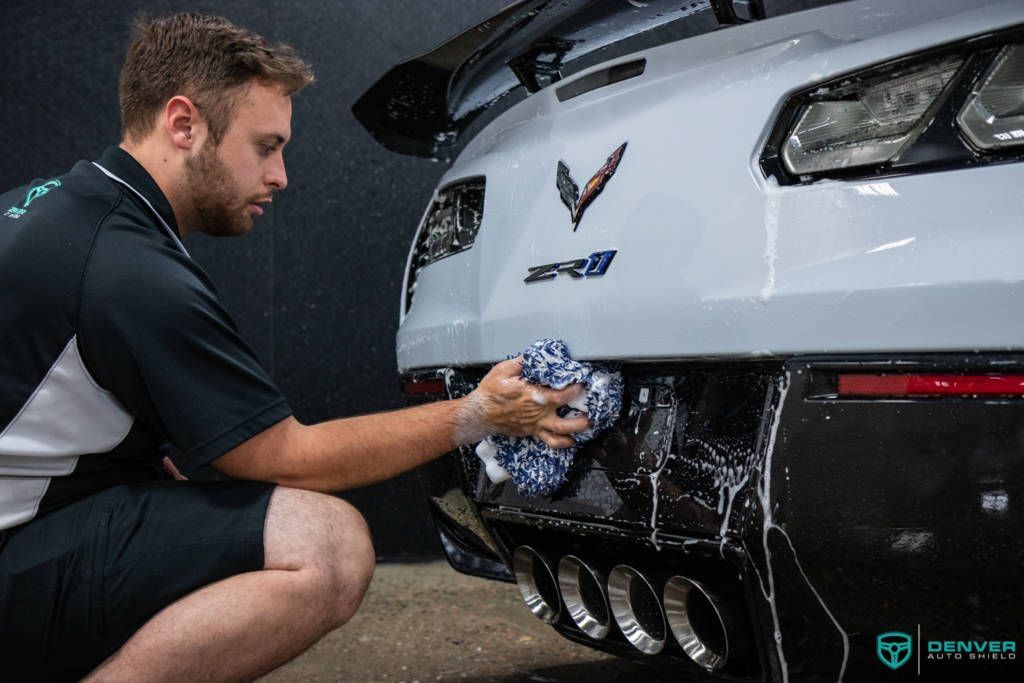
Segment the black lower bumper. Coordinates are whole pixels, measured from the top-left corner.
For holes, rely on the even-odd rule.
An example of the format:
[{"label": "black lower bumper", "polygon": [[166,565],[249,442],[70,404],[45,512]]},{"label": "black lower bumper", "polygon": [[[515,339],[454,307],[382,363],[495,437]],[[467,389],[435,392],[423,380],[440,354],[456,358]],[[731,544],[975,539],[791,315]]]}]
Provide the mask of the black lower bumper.
[{"label": "black lower bumper", "polygon": [[[566,485],[550,498],[519,497],[510,482],[494,485],[485,478],[469,448],[425,466],[421,476],[452,564],[461,571],[510,581],[511,552],[527,544],[557,559],[571,552],[604,569],[624,562],[650,576],[653,584],[679,574],[713,587],[734,613],[739,645],[727,665],[711,673],[696,666],[675,642],[653,658],[638,653],[614,628],[604,640],[591,640],[564,614],[554,626],[561,634],[590,646],[659,662],[701,680],[880,680],[891,676],[1002,680],[1020,673],[1014,648],[1022,635],[1024,544],[1024,397],[971,397],[844,398],[835,394],[835,375],[854,372],[1012,372],[1024,368],[1024,358],[974,355],[908,358],[808,359],[737,365],[626,365],[627,399],[618,425],[580,451]],[[911,636],[913,656],[894,670],[878,651],[878,636],[892,631]],[[469,392],[481,373],[449,373],[452,394]]]}]

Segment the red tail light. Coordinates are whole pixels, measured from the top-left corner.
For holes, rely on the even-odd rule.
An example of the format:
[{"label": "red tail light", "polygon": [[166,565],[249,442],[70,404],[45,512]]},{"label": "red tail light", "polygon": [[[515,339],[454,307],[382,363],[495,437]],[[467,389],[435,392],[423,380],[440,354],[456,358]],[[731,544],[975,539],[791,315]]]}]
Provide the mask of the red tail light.
[{"label": "red tail light", "polygon": [[1024,374],[1004,375],[915,374],[839,374],[838,379],[838,395],[843,396],[887,396],[891,397],[912,396],[1013,395],[1017,396],[1024,395]]},{"label": "red tail light", "polygon": [[435,378],[437,379],[415,380],[406,380],[402,381],[402,391],[405,396],[430,397],[444,398],[446,394],[446,388],[444,378]]}]

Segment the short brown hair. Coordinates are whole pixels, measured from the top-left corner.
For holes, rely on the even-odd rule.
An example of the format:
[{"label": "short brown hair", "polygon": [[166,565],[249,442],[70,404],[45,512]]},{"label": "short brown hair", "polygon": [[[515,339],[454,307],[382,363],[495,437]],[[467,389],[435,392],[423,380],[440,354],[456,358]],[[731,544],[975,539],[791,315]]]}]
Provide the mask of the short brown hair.
[{"label": "short brown hair", "polygon": [[190,13],[184,13],[152,20],[141,16],[135,21],[133,33],[119,81],[119,91],[123,140],[139,141],[152,131],[154,117],[172,96],[183,95],[190,98],[207,121],[213,143],[218,145],[228,127],[238,96],[251,81],[280,86],[286,95],[294,95],[314,80],[310,66],[297,56],[292,47],[281,44],[272,47],[262,36],[236,26],[223,17]]}]

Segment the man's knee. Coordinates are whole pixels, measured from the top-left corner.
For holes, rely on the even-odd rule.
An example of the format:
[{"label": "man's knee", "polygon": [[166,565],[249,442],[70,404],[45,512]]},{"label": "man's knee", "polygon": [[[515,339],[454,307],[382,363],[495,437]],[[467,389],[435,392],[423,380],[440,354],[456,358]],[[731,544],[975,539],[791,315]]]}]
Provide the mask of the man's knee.
[{"label": "man's knee", "polygon": [[279,486],[272,495],[268,510],[264,537],[266,569],[302,570],[305,574],[311,590],[326,608],[325,616],[332,625],[341,625],[353,615],[361,602],[371,579],[375,564],[375,556],[368,528],[361,514],[349,504],[334,496]]}]

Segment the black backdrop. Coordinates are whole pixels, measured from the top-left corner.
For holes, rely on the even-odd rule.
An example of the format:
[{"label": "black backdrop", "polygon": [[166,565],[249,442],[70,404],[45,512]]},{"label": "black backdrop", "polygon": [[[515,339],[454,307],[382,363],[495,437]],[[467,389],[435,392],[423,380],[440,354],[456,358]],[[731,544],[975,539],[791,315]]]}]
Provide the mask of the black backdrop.
[{"label": "black backdrop", "polygon": [[[218,285],[223,301],[303,422],[400,407],[394,348],[401,277],[413,232],[444,165],[384,152],[356,122],[349,109],[360,94],[392,65],[422,52],[502,8],[503,0],[317,2],[312,0],[249,2],[16,1],[0,3],[0,134],[4,156],[0,171],[0,188],[6,190],[34,178],[58,175],[80,158],[94,159],[119,137],[117,81],[133,15],[197,11],[219,14],[272,40],[290,43],[314,66],[318,82],[294,99],[293,139],[285,150],[289,184],[247,237],[227,239],[192,235],[185,244]],[[345,494],[368,518],[379,555],[385,559],[432,556],[439,552],[414,475],[408,474],[393,481]]]}]

